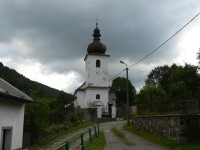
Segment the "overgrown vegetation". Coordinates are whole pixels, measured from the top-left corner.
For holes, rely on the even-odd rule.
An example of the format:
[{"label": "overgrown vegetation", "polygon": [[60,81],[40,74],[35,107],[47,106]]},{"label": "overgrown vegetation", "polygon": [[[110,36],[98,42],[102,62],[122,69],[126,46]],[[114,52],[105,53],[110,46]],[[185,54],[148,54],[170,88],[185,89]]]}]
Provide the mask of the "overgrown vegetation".
[{"label": "overgrown vegetation", "polygon": [[[127,86],[127,82],[126,78],[122,77],[119,77],[115,78],[112,82],[112,84],[111,88],[116,95],[116,103],[117,107],[122,107],[126,106],[126,99],[127,95],[126,91]],[[132,106],[135,102],[136,91],[135,88],[130,81],[131,80],[128,80],[129,94],[129,105]]]},{"label": "overgrown vegetation", "polygon": [[102,131],[97,135],[98,136],[92,139],[92,143],[89,143],[87,146],[86,144],[85,150],[103,150],[105,146],[106,142],[105,140],[105,136],[103,132]]},{"label": "overgrown vegetation", "polygon": [[112,129],[111,127],[111,132],[114,134],[124,142],[125,144],[130,146],[134,144],[135,143],[133,143],[127,139],[125,138],[125,134],[117,129],[118,128],[113,127]]},{"label": "overgrown vegetation", "polygon": [[40,138],[53,134],[62,130],[68,129],[72,126],[73,126],[77,125],[79,120],[74,111],[74,107],[72,103],[73,102],[75,98],[73,95],[66,93],[62,91],[55,97],[42,98],[38,98],[33,94],[30,96],[35,97],[36,103],[34,103],[26,104],[25,113],[24,128],[24,132],[32,133],[31,134],[32,140],[32,144]]},{"label": "overgrown vegetation", "polygon": [[161,136],[155,135],[152,134],[144,131],[139,130],[131,126],[132,125],[125,124],[124,127],[124,129],[138,135],[143,137],[147,140],[164,146],[171,150],[199,150],[200,146],[200,144],[184,143],[186,144],[179,144],[174,141]]},{"label": "overgrown vegetation", "polygon": [[196,114],[200,112],[200,105],[198,105],[200,102],[200,87],[199,89],[200,81],[200,77],[198,73],[198,66],[191,65],[187,64],[184,66],[178,66],[174,64],[170,66],[165,65],[163,66],[159,66],[153,69],[148,76],[147,80],[145,81],[145,85],[140,91],[137,96],[137,106],[139,115],[154,114],[181,114]]},{"label": "overgrown vegetation", "polygon": [[73,127],[72,127],[68,129],[59,130],[58,132],[55,132],[52,134],[42,138],[36,141],[35,144],[34,144],[28,149],[38,149],[47,145],[54,141],[58,138],[64,135],[69,134],[73,131],[80,129],[85,128],[94,124],[93,122],[85,122],[77,126]]},{"label": "overgrown vegetation", "polygon": [[[159,114],[196,114],[200,113],[200,82],[199,67],[194,65],[186,64],[183,66],[179,66],[174,64],[170,66],[166,65],[156,67],[150,72],[146,79],[144,87],[140,90],[138,94],[136,94],[134,86],[128,80],[130,106],[136,103],[139,116],[140,115]],[[117,77],[117,78],[113,80],[111,88],[115,92],[116,96],[116,103],[117,107],[125,107],[126,103],[126,79],[121,77]]]},{"label": "overgrown vegetation", "polygon": [[5,66],[0,62],[0,77],[2,78],[35,100],[36,103],[30,103],[26,104],[25,110],[24,127],[24,133],[31,133],[31,139],[32,143],[33,143],[44,137],[49,137],[49,135],[53,135],[58,132],[68,129],[73,126],[77,125],[81,121],[82,117],[75,115],[75,111],[73,103],[75,99],[75,96],[49,87],[31,80],[25,77],[14,70],[9,68]]}]

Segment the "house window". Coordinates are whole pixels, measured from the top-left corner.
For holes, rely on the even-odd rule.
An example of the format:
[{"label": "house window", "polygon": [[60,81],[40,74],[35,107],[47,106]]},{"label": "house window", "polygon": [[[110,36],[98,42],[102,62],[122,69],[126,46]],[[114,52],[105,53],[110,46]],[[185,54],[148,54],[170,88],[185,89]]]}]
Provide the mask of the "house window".
[{"label": "house window", "polygon": [[98,93],[96,96],[96,99],[100,99],[100,95]]},{"label": "house window", "polygon": [[96,60],[96,67],[100,67],[100,60]]}]

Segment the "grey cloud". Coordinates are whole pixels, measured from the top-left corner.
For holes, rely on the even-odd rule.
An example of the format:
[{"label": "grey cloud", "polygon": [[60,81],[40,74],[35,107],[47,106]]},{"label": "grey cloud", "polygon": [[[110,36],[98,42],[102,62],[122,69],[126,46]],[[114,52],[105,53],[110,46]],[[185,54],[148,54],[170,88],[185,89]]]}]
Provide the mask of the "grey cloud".
[{"label": "grey cloud", "polygon": [[[26,56],[38,61],[46,66],[51,70],[57,72],[64,72],[67,70],[73,70],[80,73],[84,78],[84,66],[81,70],[80,65],[81,61],[75,61],[81,58],[84,65],[84,58],[88,44],[92,42],[92,33],[95,26],[95,17],[99,18],[99,26],[102,35],[101,40],[108,48],[107,53],[111,55],[110,59],[111,63],[115,62],[117,59],[124,58],[131,60],[132,64],[153,50],[168,38],[181,27],[193,16],[194,16],[200,6],[198,0],[180,0],[174,1],[146,0],[130,1],[126,2],[118,0],[114,1],[109,1],[105,0],[99,1],[87,0],[83,1],[81,0],[75,1],[65,0],[39,0],[35,1],[23,0],[18,0],[14,1],[10,0],[0,0],[0,43],[4,44],[8,44],[15,38],[22,40],[31,48],[31,52]],[[177,43],[180,39],[181,35],[179,35],[169,42],[153,55],[144,61],[143,63],[157,63],[164,59],[170,61],[177,55],[175,52]],[[114,68],[111,68],[111,75],[119,71],[118,67]],[[8,50],[7,55],[14,57],[20,56],[20,54],[10,54]],[[141,81],[141,74],[140,76],[137,81]],[[6,55],[4,51],[3,55]]]}]

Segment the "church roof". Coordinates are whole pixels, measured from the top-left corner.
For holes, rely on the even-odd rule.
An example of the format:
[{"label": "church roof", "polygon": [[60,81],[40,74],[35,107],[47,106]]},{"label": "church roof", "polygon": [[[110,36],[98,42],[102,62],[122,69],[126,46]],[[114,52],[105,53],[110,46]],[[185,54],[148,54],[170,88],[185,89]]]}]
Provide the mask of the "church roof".
[{"label": "church roof", "polygon": [[101,36],[100,31],[98,27],[98,25],[96,22],[96,28],[94,29],[93,38],[94,36],[93,42],[89,44],[87,50],[88,54],[94,53],[98,53],[103,54],[106,52],[106,46],[102,43],[100,42],[100,38]]},{"label": "church roof", "polygon": [[110,88],[108,85],[108,87],[94,86],[87,85],[85,81],[80,87],[75,90],[74,95],[75,95],[77,91],[83,91],[87,89],[109,89]]},{"label": "church roof", "polygon": [[25,102],[34,102],[34,100],[30,97],[25,94],[10,84],[1,78],[0,79],[0,97],[6,98],[10,98],[8,99],[18,101]]},{"label": "church roof", "polygon": [[91,55],[95,56],[99,55],[97,56],[103,56],[110,57],[110,55],[98,53],[89,53],[88,55],[87,53],[84,59],[84,62],[90,54],[91,57]]}]

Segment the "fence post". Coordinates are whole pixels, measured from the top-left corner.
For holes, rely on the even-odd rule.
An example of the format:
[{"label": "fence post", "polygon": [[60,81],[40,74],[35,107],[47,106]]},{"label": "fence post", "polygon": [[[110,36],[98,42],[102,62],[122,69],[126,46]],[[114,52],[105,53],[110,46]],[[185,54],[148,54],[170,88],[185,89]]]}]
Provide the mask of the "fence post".
[{"label": "fence post", "polygon": [[67,140],[65,143],[65,150],[69,150],[69,142]]},{"label": "fence post", "polygon": [[89,136],[90,144],[92,142],[91,133],[91,129],[89,127]]},{"label": "fence post", "polygon": [[82,150],[84,150],[84,144],[83,133],[81,133],[81,144]]},{"label": "fence post", "polygon": [[94,126],[95,132],[95,137],[97,135],[96,126]]},{"label": "fence post", "polygon": [[99,123],[98,125],[98,135],[99,133]]}]

